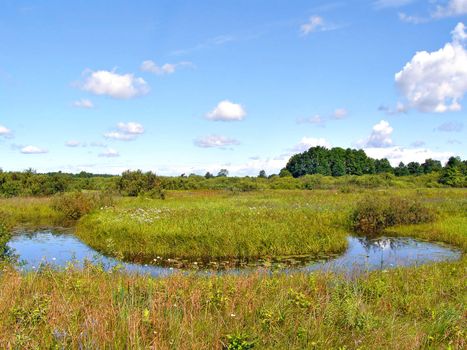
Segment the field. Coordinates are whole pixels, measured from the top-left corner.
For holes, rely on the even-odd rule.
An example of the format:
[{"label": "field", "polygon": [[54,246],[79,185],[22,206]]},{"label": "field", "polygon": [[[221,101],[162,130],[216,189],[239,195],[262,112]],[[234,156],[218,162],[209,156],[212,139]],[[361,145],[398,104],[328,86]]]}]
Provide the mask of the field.
[{"label": "field", "polygon": [[[461,349],[466,347],[466,260],[464,254],[460,261],[372,272],[351,278],[324,273],[284,275],[280,273],[268,274],[201,276],[191,273],[157,279],[146,276],[129,275],[117,271],[105,272],[98,265],[80,269],[70,266],[60,271],[45,268],[41,271],[20,273],[5,262],[0,282],[0,348],[219,349]],[[392,234],[448,243],[467,251],[467,197],[464,189],[376,189],[348,191],[323,190],[307,191],[266,191],[235,194],[223,191],[168,192],[166,201],[140,198],[116,198],[111,208],[100,208],[78,220],[76,233],[88,244],[105,253],[136,261],[145,261],[157,254],[165,257],[197,259],[221,259],[338,252],[345,248],[345,238],[352,228],[351,216],[358,204],[368,198],[377,203],[388,197],[419,201],[434,214],[434,221],[413,225],[398,225],[387,228]],[[65,218],[51,208],[49,199],[8,199],[1,202],[0,215],[11,226],[29,224],[43,225],[49,218],[56,225]]]}]

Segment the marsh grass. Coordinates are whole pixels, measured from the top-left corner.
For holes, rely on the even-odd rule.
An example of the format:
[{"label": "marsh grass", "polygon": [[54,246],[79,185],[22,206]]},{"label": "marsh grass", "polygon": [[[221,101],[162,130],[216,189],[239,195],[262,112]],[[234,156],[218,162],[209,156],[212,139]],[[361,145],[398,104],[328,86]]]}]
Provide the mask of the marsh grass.
[{"label": "marsh grass", "polygon": [[[104,270],[98,266],[88,265],[81,269],[70,265],[62,272],[45,267],[35,272],[20,273],[9,265],[3,266],[0,275],[0,348],[13,349],[237,349],[241,346],[257,349],[461,349],[467,348],[466,289],[465,285],[467,261],[465,255],[459,261],[373,272],[352,278],[323,273],[228,275],[221,276],[177,275],[159,279]],[[266,206],[265,219],[271,210],[277,210],[283,215],[295,207],[300,215],[325,213],[334,219],[340,229],[351,227],[350,216],[356,204],[369,193],[319,191],[244,194],[232,196],[224,193],[171,193],[165,202],[139,199],[119,201],[115,210],[101,210],[113,220],[127,210],[129,216],[138,210],[180,210],[182,214],[202,213],[210,208],[215,212],[233,208],[244,214],[245,208]],[[405,197],[418,197],[424,206],[438,210],[436,221],[422,224],[394,226],[390,228],[394,234],[455,244],[466,253],[467,245],[466,191],[462,190],[393,190],[389,194]],[[48,207],[47,200],[39,203],[2,202],[0,209],[11,219],[28,220],[37,206],[43,205],[41,217],[57,215]],[[143,231],[147,215],[138,214],[143,222],[137,228]],[[21,214],[16,203],[29,211]],[[220,219],[222,214],[211,218]]]},{"label": "marsh grass", "polygon": [[77,225],[77,235],[93,248],[110,255],[116,255],[115,246],[126,260],[144,262],[151,261],[158,256],[169,258],[200,260],[241,259],[255,259],[259,257],[271,257],[288,255],[321,254],[341,252],[347,247],[346,228],[341,225],[346,213],[336,210],[336,205],[310,192],[306,195],[299,192],[270,192],[260,194],[226,194],[222,192],[208,198],[194,194],[192,197],[175,195],[172,199],[168,197],[165,201],[142,199],[125,199],[116,204],[115,208],[106,208],[82,218]]},{"label": "marsh grass", "polygon": [[438,264],[409,269],[398,269],[385,272],[376,272],[351,280],[325,273],[269,276],[263,275],[210,277],[205,278],[178,275],[159,280],[148,277],[105,272],[91,265],[82,270],[71,267],[62,272],[45,269],[39,272],[22,274],[12,270],[5,270],[0,277],[0,348],[51,348],[210,349],[235,348],[235,343],[260,349],[327,349],[334,348],[393,349],[442,348],[463,349],[465,344],[465,261]]},{"label": "marsh grass", "polygon": [[61,225],[66,221],[63,213],[54,210],[51,205],[52,201],[51,197],[36,198],[30,197],[14,197],[16,198],[0,199],[0,223],[11,229],[13,226],[48,227],[59,225]]}]

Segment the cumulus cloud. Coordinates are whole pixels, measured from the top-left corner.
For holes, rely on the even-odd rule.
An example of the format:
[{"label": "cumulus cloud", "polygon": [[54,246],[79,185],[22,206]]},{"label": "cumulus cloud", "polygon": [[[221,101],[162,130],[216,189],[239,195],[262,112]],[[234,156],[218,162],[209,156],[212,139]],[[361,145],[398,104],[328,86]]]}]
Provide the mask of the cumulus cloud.
[{"label": "cumulus cloud", "polygon": [[119,152],[114,149],[110,148],[107,148],[106,150],[99,154],[99,157],[104,157],[111,158],[118,157],[120,156]]},{"label": "cumulus cloud", "polygon": [[141,71],[153,73],[157,75],[167,75],[175,73],[175,72],[178,68],[185,67],[190,67],[194,65],[190,62],[186,62],[172,63],[174,64],[168,63],[164,64],[160,66],[155,62],[151,60],[147,60],[143,61],[140,67]]},{"label": "cumulus cloud", "polygon": [[73,106],[77,108],[81,108],[90,109],[94,107],[94,105],[92,101],[88,99],[81,99],[73,102]]},{"label": "cumulus cloud", "polygon": [[436,128],[437,131],[448,132],[460,132],[462,131],[464,126],[462,122],[452,121],[450,122],[445,122],[440,125]]},{"label": "cumulus cloud", "polygon": [[387,121],[383,120],[373,126],[372,131],[369,137],[363,140],[358,141],[356,144],[360,147],[368,147],[381,148],[393,146],[393,142],[391,138],[392,133],[393,129]]},{"label": "cumulus cloud", "polygon": [[120,122],[117,126],[116,130],[111,131],[104,133],[104,137],[110,139],[125,141],[129,141],[134,140],[140,135],[144,133],[144,127],[139,123],[134,122],[130,122],[126,123]]},{"label": "cumulus cloud", "polygon": [[411,61],[406,64],[402,70],[395,74],[395,81],[397,86],[408,102],[409,106],[417,109],[422,112],[436,112],[441,113],[451,111],[458,111],[462,108],[460,102],[467,90],[467,52],[463,44],[467,37],[465,31],[465,25],[459,22],[452,33],[453,41],[445,44],[444,48],[434,52],[430,52],[422,51],[415,54]]},{"label": "cumulus cloud", "polygon": [[85,72],[85,81],[80,85],[82,90],[98,95],[106,95],[116,99],[128,99],[149,93],[149,87],[144,78],[136,77],[132,74],[119,74],[114,71],[98,70],[100,71],[89,71]]},{"label": "cumulus cloud", "polygon": [[11,138],[13,134],[11,129],[7,128],[7,127],[0,124],[0,137],[9,138]]},{"label": "cumulus cloud", "polygon": [[244,119],[246,115],[246,111],[242,105],[231,102],[227,100],[222,100],[224,101],[219,102],[217,106],[210,112],[206,114],[206,119],[216,121],[240,121]]},{"label": "cumulus cloud", "polygon": [[239,145],[240,143],[238,140],[231,138],[223,136],[217,135],[211,135],[209,136],[201,137],[195,140],[194,139],[194,143],[197,147],[206,148],[218,148],[225,149],[231,146]]},{"label": "cumulus cloud", "polygon": [[298,144],[297,144],[290,150],[294,153],[301,152],[303,152],[307,150],[312,147],[320,146],[328,148],[332,147],[330,143],[324,138],[303,137]]},{"label": "cumulus cloud", "polygon": [[25,146],[20,149],[20,152],[24,154],[41,154],[48,153],[48,151],[47,149],[31,145],[27,145],[29,146]]},{"label": "cumulus cloud", "polygon": [[81,146],[81,142],[80,142],[76,140],[70,140],[65,143],[65,145],[68,147],[77,147]]}]

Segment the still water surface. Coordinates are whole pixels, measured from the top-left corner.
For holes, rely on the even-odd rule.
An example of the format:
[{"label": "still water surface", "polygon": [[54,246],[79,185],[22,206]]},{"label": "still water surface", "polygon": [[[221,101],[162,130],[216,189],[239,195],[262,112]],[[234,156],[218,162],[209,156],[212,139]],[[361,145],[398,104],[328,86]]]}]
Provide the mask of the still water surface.
[{"label": "still water surface", "polygon": [[[357,274],[364,271],[397,267],[418,265],[432,262],[447,261],[459,259],[461,255],[460,251],[448,246],[435,243],[419,241],[409,238],[382,237],[375,239],[359,238],[348,236],[349,247],[342,255],[325,259],[297,263],[296,259],[289,259],[296,264],[292,265],[283,262],[272,264],[266,262],[262,266],[238,268],[227,270],[233,273],[249,272],[266,268],[270,270],[279,269],[287,273],[302,271],[309,272],[318,270],[342,272],[348,274]],[[70,263],[81,266],[87,260],[96,263],[101,263],[106,269],[110,269],[118,265],[129,272],[134,272],[156,276],[165,276],[181,270],[175,268],[122,262],[116,259],[107,257],[90,248],[71,233],[61,233],[48,230],[44,230],[31,233],[19,232],[13,236],[8,244],[22,263],[20,269],[27,270],[34,270],[46,263],[58,267],[64,267]],[[201,270],[205,273],[216,273],[211,270]]]}]

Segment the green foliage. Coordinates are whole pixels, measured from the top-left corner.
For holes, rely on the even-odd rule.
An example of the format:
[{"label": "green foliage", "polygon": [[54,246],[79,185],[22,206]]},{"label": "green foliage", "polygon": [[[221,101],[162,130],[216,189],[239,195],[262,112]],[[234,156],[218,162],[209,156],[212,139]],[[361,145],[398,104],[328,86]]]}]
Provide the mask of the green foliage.
[{"label": "green foliage", "polygon": [[435,217],[433,210],[427,207],[417,200],[391,196],[372,196],[364,199],[358,203],[351,216],[351,220],[354,230],[366,234],[371,234],[378,233],[388,227],[404,224],[415,224],[433,221]]},{"label": "green foliage", "polygon": [[11,237],[10,233],[4,225],[0,221],[0,260],[1,260],[9,256],[10,251],[7,245]]},{"label": "green foliage", "polygon": [[154,173],[150,172],[143,173],[141,170],[134,171],[126,170],[118,179],[116,185],[118,190],[122,195],[131,196],[137,196],[141,195],[152,198],[157,198],[164,199],[164,192],[161,187],[161,183],[159,178]]},{"label": "green foliage", "polygon": [[222,348],[225,350],[246,350],[253,349],[255,344],[255,342],[250,340],[250,338],[247,334],[241,333],[237,333],[239,334],[228,335],[226,336],[227,340],[227,344]]},{"label": "green foliage", "polygon": [[76,220],[98,208],[109,207],[113,205],[113,200],[111,194],[100,192],[70,192],[55,196],[52,202],[52,208],[62,214],[65,218],[69,219]]},{"label": "green foliage", "polygon": [[445,167],[442,171],[439,180],[440,183],[448,186],[455,187],[467,187],[467,165],[466,161],[462,162],[459,158],[451,157],[448,161]]}]

